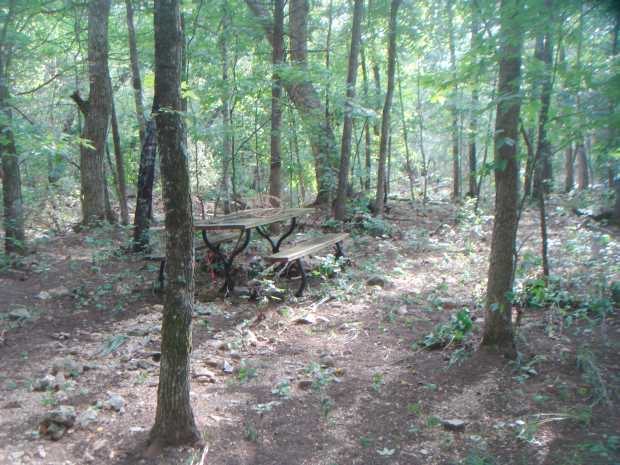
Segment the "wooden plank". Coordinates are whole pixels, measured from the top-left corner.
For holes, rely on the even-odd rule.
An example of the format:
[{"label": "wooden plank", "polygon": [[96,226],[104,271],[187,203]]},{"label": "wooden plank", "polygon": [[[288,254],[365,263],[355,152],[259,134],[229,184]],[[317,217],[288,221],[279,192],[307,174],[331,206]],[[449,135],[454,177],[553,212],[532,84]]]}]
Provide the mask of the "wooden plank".
[{"label": "wooden plank", "polygon": [[[251,214],[244,216],[240,213],[219,217],[212,220],[204,221],[194,221],[194,229],[207,231],[212,230],[216,231],[221,230],[244,230],[256,228],[256,227],[268,225],[312,213],[315,209],[307,208],[299,208],[297,209],[284,209],[286,210],[273,209],[274,213],[273,215],[266,214],[262,215]],[[264,211],[268,212],[272,209],[267,209]]]},{"label": "wooden plank", "polygon": [[320,250],[330,245],[340,242],[348,237],[349,233],[331,233],[305,240],[266,258],[273,261],[286,262],[292,261]]},{"label": "wooden plank", "polygon": [[[232,241],[238,239],[239,233],[236,232],[232,233],[213,233],[208,235],[208,238],[212,245],[217,245],[226,242]],[[194,238],[194,250],[202,250],[208,248],[202,238]],[[155,253],[145,257],[148,260],[163,260],[165,257],[165,252],[157,251],[156,249]]]}]

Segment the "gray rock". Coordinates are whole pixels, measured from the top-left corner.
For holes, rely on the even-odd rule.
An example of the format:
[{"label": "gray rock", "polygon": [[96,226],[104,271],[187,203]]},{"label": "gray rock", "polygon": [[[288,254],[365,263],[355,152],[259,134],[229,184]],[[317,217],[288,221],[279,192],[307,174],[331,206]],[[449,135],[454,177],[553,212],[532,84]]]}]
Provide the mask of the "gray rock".
[{"label": "gray rock", "polygon": [[335,366],[335,362],[333,358],[329,356],[327,356],[322,358],[321,363],[322,366],[330,368]]},{"label": "gray rock", "polygon": [[43,377],[35,380],[32,385],[32,389],[39,392],[57,388],[58,386],[56,381],[56,377],[50,374],[48,374]]},{"label": "gray rock", "polygon": [[248,287],[242,286],[238,286],[234,288],[232,293],[237,297],[244,298],[249,298],[251,294],[250,290]]},{"label": "gray rock", "polygon": [[8,319],[14,321],[18,321],[27,320],[32,318],[32,314],[31,313],[28,309],[21,307],[13,310],[8,313]]},{"label": "gray rock", "polygon": [[442,418],[441,423],[446,430],[453,431],[461,432],[465,430],[466,424],[466,422],[462,420],[458,419],[443,419]]},{"label": "gray rock", "polygon": [[222,371],[227,374],[231,374],[234,372],[234,368],[231,364],[226,361],[224,361],[222,365]]},{"label": "gray rock", "polygon": [[76,377],[80,375],[84,372],[84,365],[70,357],[65,357],[67,358],[55,359],[52,366],[52,373],[55,374],[60,373],[64,373],[70,377]]},{"label": "gray rock", "polygon": [[256,335],[250,330],[245,330],[243,334],[244,342],[249,345],[254,346],[258,345],[258,340]]},{"label": "gray rock", "polygon": [[216,382],[216,378],[214,373],[207,369],[201,369],[195,370],[192,376],[196,381],[204,383],[214,383]]},{"label": "gray rock", "polygon": [[408,313],[408,311],[406,307],[402,307],[398,309],[396,313],[401,316],[407,315]]},{"label": "gray rock", "polygon": [[51,294],[49,292],[45,291],[41,291],[40,293],[36,295],[36,298],[42,300],[48,300],[52,298]]},{"label": "gray rock", "polygon": [[125,401],[123,397],[117,394],[113,393],[108,393],[109,395],[108,399],[104,402],[104,406],[109,409],[121,413],[124,409]]},{"label": "gray rock", "polygon": [[76,419],[76,412],[74,406],[61,405],[56,409],[49,412],[44,416],[43,422],[54,423],[68,428],[72,427],[75,423]]},{"label": "gray rock", "polygon": [[98,410],[90,406],[88,409],[79,414],[77,418],[77,422],[78,426],[84,428],[93,423],[97,420]]}]

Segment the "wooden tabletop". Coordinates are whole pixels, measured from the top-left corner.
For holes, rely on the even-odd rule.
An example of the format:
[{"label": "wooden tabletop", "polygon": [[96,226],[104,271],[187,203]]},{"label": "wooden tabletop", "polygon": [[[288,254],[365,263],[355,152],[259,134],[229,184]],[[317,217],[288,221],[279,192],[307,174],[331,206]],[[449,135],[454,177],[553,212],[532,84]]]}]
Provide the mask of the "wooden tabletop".
[{"label": "wooden tabletop", "polygon": [[283,221],[308,214],[313,213],[315,209],[309,208],[290,208],[288,209],[262,209],[259,213],[255,211],[246,212],[242,211],[232,214],[218,217],[208,220],[204,220],[194,221],[194,230],[200,230],[210,231],[221,230],[239,230],[244,231],[250,229]]}]

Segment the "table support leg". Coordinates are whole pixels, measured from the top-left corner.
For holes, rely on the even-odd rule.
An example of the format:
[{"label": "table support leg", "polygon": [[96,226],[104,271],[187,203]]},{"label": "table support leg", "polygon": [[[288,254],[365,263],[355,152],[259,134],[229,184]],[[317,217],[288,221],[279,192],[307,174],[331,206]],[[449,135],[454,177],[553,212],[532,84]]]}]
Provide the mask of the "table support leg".
[{"label": "table support leg", "polygon": [[234,289],[233,265],[235,257],[241,253],[249,244],[251,236],[251,229],[246,230],[241,232],[235,247],[228,257],[222,252],[219,245],[214,245],[208,240],[208,236],[205,230],[202,231],[203,240],[209,249],[213,252],[224,267],[225,281],[220,291],[227,295],[229,295]]},{"label": "table support leg", "polygon": [[307,275],[303,266],[302,259],[300,258],[301,259],[297,259],[295,263],[296,263],[300,273],[301,281],[300,287],[295,295],[298,297],[302,296],[307,284]]},{"label": "table support leg", "polygon": [[264,238],[269,242],[272,248],[272,253],[278,253],[281,245],[284,240],[292,234],[294,230],[297,225],[296,217],[293,217],[291,221],[290,225],[288,229],[276,242],[269,236],[268,232],[261,227],[256,227],[257,232]]}]

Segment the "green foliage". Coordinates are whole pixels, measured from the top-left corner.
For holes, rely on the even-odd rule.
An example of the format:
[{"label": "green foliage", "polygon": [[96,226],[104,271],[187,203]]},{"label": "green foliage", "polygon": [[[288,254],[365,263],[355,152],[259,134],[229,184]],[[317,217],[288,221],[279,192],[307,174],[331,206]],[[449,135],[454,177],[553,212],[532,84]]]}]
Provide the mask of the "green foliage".
[{"label": "green foliage", "polygon": [[610,404],[610,398],[608,393],[606,384],[596,360],[594,353],[589,348],[585,347],[578,350],[576,361],[578,369],[582,372],[582,376],[585,382],[592,386],[592,402],[594,406],[599,403]]},{"label": "green foliage", "polygon": [[516,360],[510,362],[510,365],[516,374],[513,378],[519,383],[523,383],[530,378],[539,375],[535,366],[547,360],[544,355],[536,355],[529,360],[525,360],[522,353],[518,352]]},{"label": "green foliage", "polygon": [[471,334],[473,326],[473,322],[469,310],[464,308],[451,316],[449,322],[438,324],[431,333],[427,334],[423,339],[421,343],[422,347],[431,350],[446,347],[453,344],[459,344],[465,341]]}]

